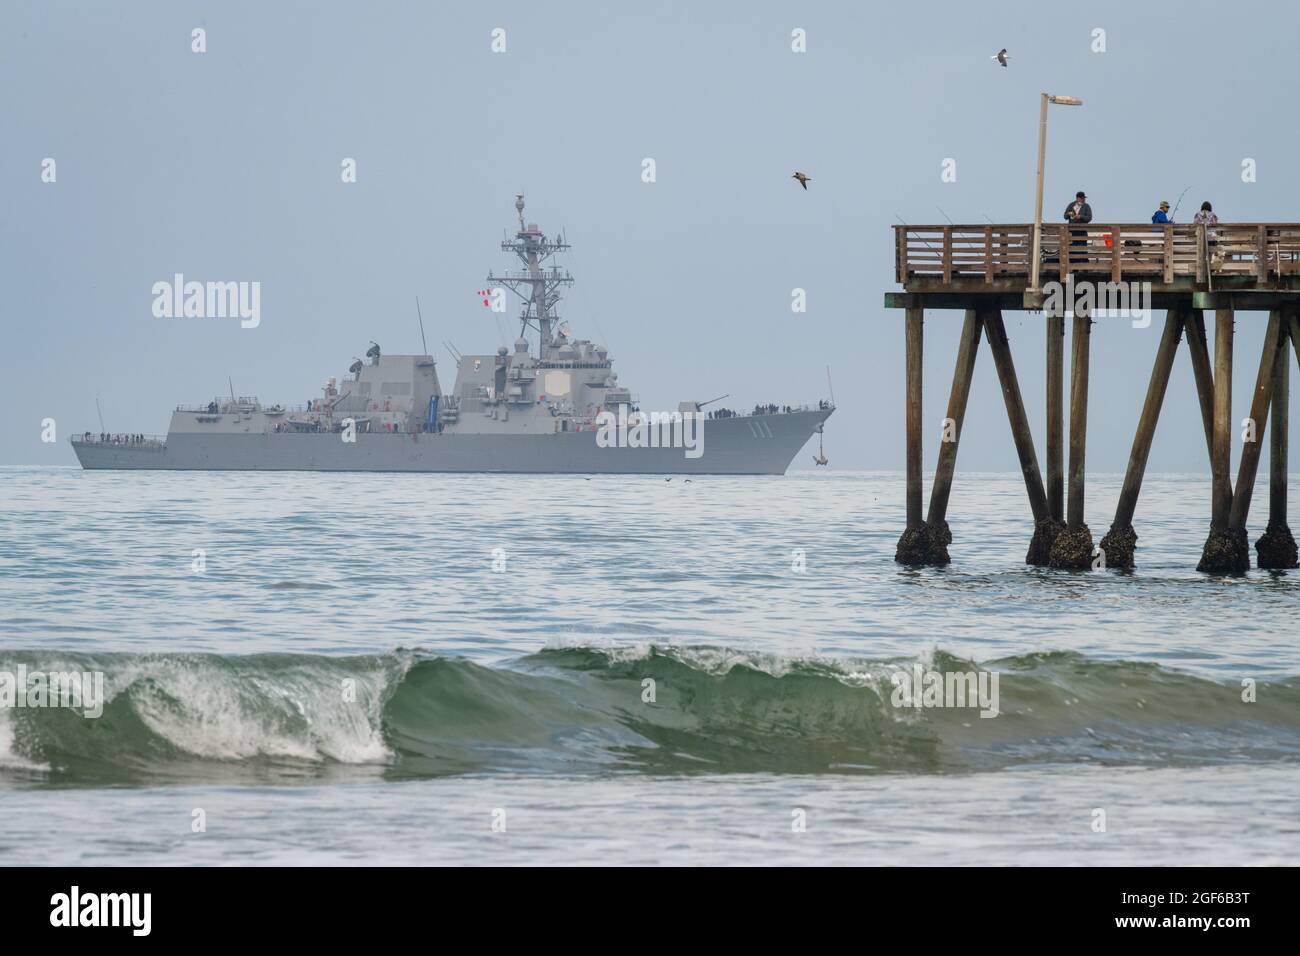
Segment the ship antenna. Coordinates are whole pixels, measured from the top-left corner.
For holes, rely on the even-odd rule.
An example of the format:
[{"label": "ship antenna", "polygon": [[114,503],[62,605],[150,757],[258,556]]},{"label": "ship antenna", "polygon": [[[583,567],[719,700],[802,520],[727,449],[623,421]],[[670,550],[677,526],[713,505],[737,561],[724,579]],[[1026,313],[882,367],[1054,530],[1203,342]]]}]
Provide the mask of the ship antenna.
[{"label": "ship antenna", "polygon": [[831,378],[831,374],[829,364],[826,368],[828,382],[828,386],[832,406],[835,406],[835,401],[833,389],[833,384]]},{"label": "ship antenna", "polygon": [[420,309],[420,305],[418,295],[416,296],[417,314],[421,336],[423,349],[425,355],[429,355],[425,333],[422,321],[422,313]]},{"label": "ship antenna", "polygon": [[102,410],[98,396],[97,395],[96,400],[97,411],[101,428],[101,433],[106,432],[102,415]]},{"label": "ship antenna", "polygon": [[539,333],[538,360],[544,363],[551,358],[551,350],[557,347],[551,329],[562,319],[555,311],[561,297],[559,289],[570,287],[574,280],[567,270],[562,273],[557,265],[546,265],[547,260],[558,253],[567,251],[569,247],[561,232],[547,238],[536,225],[529,226],[524,217],[524,196],[522,192],[517,197],[515,207],[519,215],[520,229],[514,240],[503,241],[501,251],[513,253],[526,268],[499,276],[489,273],[489,281],[497,283],[513,292],[522,299],[520,338],[526,337],[527,330],[535,325]]}]

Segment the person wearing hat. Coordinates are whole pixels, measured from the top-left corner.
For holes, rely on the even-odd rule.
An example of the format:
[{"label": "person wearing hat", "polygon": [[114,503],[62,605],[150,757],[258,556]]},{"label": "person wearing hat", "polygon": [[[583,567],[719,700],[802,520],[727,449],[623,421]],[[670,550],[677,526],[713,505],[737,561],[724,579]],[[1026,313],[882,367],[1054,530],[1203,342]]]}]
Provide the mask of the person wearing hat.
[{"label": "person wearing hat", "polygon": [[1172,223],[1172,219],[1169,216],[1170,205],[1168,201],[1162,201],[1159,205],[1158,209],[1152,216],[1151,220],[1153,224],[1165,224]]},{"label": "person wearing hat", "polygon": [[1092,222],[1092,212],[1085,193],[1082,191],[1078,191],[1074,202],[1067,206],[1064,216],[1066,220],[1072,223],[1086,224]]},{"label": "person wearing hat", "polygon": [[[1064,218],[1072,224],[1085,224],[1092,221],[1092,212],[1085,193],[1081,190],[1076,193],[1075,201],[1065,208]],[[1080,247],[1087,246],[1087,230],[1071,230],[1072,239],[1070,243],[1071,247]],[[1071,252],[1070,259],[1077,262],[1075,254]]]}]

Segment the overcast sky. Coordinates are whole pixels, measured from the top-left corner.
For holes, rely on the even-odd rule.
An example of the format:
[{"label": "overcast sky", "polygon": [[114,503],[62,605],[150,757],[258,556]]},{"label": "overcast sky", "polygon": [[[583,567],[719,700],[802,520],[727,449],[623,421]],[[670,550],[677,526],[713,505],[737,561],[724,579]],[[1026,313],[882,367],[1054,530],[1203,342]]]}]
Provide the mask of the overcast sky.
[{"label": "overcast sky", "polygon": [[[0,418],[0,463],[74,464],[67,435],[97,426],[96,397],[109,431],[165,433],[171,407],[234,390],[273,402],[302,403],[376,339],[387,352],[419,352],[416,295],[446,389],[455,375],[441,341],[483,352],[518,334],[510,313],[494,318],[475,295],[488,271],[510,265],[498,247],[520,189],[543,230],[567,229],[576,285],[560,309],[576,335],[608,344],[622,379],[650,410],[730,392],[733,407],[824,398],[829,363],[839,410],[827,426],[826,447],[836,469],[903,467],[903,314],[882,308],[893,283],[892,224],[938,222],[1030,221],[1039,91],[1081,96],[1083,109],[1053,108],[1049,136],[1046,215],[1051,222],[1080,187],[1100,220],[1146,221],[1160,199],[1184,196],[1179,222],[1209,198],[1224,220],[1300,220],[1293,64],[1300,19],[1295,3],[1132,2],[1050,3],[480,2],[4,2],[0,7],[0,320],[11,413]],[[1093,332],[1089,470],[1122,470],[1160,331],[1160,316],[1146,331],[1103,321]],[[261,282],[261,326],[243,330],[236,319],[155,319],[151,286],[180,272],[190,279]],[[1184,351],[1175,370],[1150,466],[1156,471],[1208,471],[1191,371]],[[988,353],[978,367],[959,468],[1015,471],[1018,466]],[[952,371],[960,314],[934,312],[926,323],[926,467],[932,466]],[[1043,334],[1040,315],[1005,315],[1042,457]],[[1240,315],[1234,417],[1246,416],[1265,315]],[[59,423],[58,445],[39,442],[43,417]],[[791,312],[792,289],[806,289],[808,312]],[[341,161],[356,159],[357,183],[341,182]],[[191,52],[193,28],[206,29],[207,53]],[[791,52],[793,29],[806,30],[807,53]],[[1256,160],[1257,182],[1242,183],[1242,159]],[[56,160],[57,182],[41,182],[43,159]],[[493,29],[505,29],[506,53],[491,52]],[[1009,70],[989,59],[1003,45],[1013,54]],[[940,181],[946,158],[956,159],[957,182]],[[642,182],[643,159],[655,160],[657,182]],[[806,193],[789,177],[798,168],[813,177]],[[1095,28],[1105,30],[1105,53],[1093,52]]]}]

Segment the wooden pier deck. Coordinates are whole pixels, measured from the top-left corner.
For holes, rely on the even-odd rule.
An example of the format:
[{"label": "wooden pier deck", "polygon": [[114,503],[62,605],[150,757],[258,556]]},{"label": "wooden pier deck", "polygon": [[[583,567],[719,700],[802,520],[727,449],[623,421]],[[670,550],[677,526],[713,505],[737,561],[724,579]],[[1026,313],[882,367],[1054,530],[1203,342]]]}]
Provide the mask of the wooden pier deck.
[{"label": "wooden pier deck", "polygon": [[[885,306],[906,311],[907,522],[895,558],[903,564],[947,564],[951,540],[946,512],[973,370],[981,339],[986,339],[997,369],[1035,524],[1026,563],[1062,568],[1133,567],[1137,536],[1132,524],[1148,456],[1178,344],[1186,339],[1198,392],[1213,483],[1210,531],[1198,569],[1215,572],[1241,572],[1251,567],[1245,527],[1270,410],[1270,521],[1256,545],[1259,568],[1297,568],[1297,548],[1287,522],[1286,470],[1290,351],[1300,360],[1300,223],[1223,223],[1211,227],[1177,224],[1043,224],[1040,243],[1038,288],[1032,288],[1033,224],[899,225],[895,230],[895,278],[904,291],[886,293]],[[1166,314],[1116,513],[1109,532],[1095,548],[1084,516],[1089,342],[1094,313],[1132,308],[1163,310]],[[921,363],[925,309],[964,311],[956,365],[928,510],[922,515]],[[1008,310],[1042,311],[1047,328],[1046,453],[1042,477],[1001,313]],[[1249,419],[1235,483],[1230,473],[1233,426],[1231,391],[1233,337],[1237,312],[1266,312],[1268,322]],[[1072,314],[1067,472],[1064,387],[1065,315]],[[1215,313],[1215,349],[1211,358],[1204,311]]]}]

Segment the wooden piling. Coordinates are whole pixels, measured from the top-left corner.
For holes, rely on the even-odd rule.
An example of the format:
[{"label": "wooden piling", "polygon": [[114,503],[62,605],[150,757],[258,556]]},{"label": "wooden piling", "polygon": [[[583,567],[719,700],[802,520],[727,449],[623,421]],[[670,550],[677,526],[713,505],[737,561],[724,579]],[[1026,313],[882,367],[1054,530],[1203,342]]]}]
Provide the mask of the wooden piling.
[{"label": "wooden piling", "polygon": [[[1235,315],[1231,309],[1216,310],[1215,372],[1211,393],[1213,409],[1211,446],[1212,500],[1210,532],[1197,567],[1199,571],[1218,573],[1240,573],[1249,569],[1249,549],[1245,528],[1231,528],[1231,514],[1234,496],[1230,466],[1233,431],[1232,410],[1233,351],[1234,345]],[[1198,379],[1198,392],[1202,388]]]},{"label": "wooden piling", "polygon": [[1290,334],[1298,364],[1300,361],[1300,311],[1296,311],[1291,314],[1290,329]]},{"label": "wooden piling", "polygon": [[1050,509],[1033,443],[1032,433],[1023,400],[1004,324],[1000,310],[990,310],[980,313],[996,367],[1035,525],[1035,531],[1025,563],[1040,565],[1046,565],[1049,551],[1059,529],[1053,528],[1050,534],[1040,534],[1038,529],[1050,520]]},{"label": "wooden piling", "polygon": [[1064,523],[1063,414],[1063,368],[1065,327],[1063,314],[1046,316],[1046,412],[1047,424],[1046,447],[1046,491],[1051,519],[1058,523]]},{"label": "wooden piling", "polygon": [[923,316],[923,309],[906,309],[905,329],[906,347],[906,527],[915,528],[922,524],[923,489],[922,467],[923,463],[922,440]]},{"label": "wooden piling", "polygon": [[991,310],[981,315],[1002,390],[1005,404],[1025,483],[1032,514],[1036,521],[1049,517],[1048,503],[1033,443],[1032,435],[1000,310]]},{"label": "wooden piling", "polygon": [[1067,523],[1070,528],[1082,527],[1084,523],[1085,467],[1090,341],[1091,319],[1084,311],[1074,315],[1072,335],[1070,410],[1068,507]]},{"label": "wooden piling", "polygon": [[[946,520],[946,512],[955,466],[957,448],[967,405],[980,334],[981,323],[975,310],[967,310],[961,336],[947,414],[953,423],[951,441],[941,441],[927,519],[920,522],[920,386],[921,338],[919,309],[914,333],[908,333],[909,376],[915,354],[916,371],[914,395],[910,377],[908,391],[908,525],[898,542],[895,560],[901,564],[942,565],[951,562],[947,550],[951,535]],[[915,454],[916,482],[912,480],[913,453],[911,444],[914,434],[918,443]],[[916,491],[916,521],[913,525],[913,487]],[[912,398],[915,397],[916,413],[913,419]],[[914,310],[908,310],[909,320]]]},{"label": "wooden piling", "polygon": [[1100,546],[1107,567],[1132,568],[1137,537],[1132,524],[1157,423],[1162,407],[1185,320],[1181,312],[1171,309],[1167,313],[1144,403],[1133,442],[1113,522]]},{"label": "wooden piling", "polygon": [[1266,427],[1273,393],[1273,378],[1276,367],[1276,354],[1280,346],[1281,313],[1277,310],[1273,310],[1268,321],[1251,408],[1251,418],[1254,429],[1254,441],[1244,443],[1228,522],[1229,530],[1244,530],[1248,517],[1261,450],[1263,433]]},{"label": "wooden piling", "polygon": [[1214,388],[1214,378],[1212,373],[1203,310],[1195,309],[1184,312],[1184,323],[1199,404],[1208,455],[1213,456]]},{"label": "wooden piling", "polygon": [[1270,428],[1270,525],[1287,523],[1287,488],[1289,401],[1289,375],[1290,355],[1285,340],[1277,351],[1274,373]]},{"label": "wooden piling", "polygon": [[1291,357],[1287,342],[1295,340],[1296,329],[1295,316],[1284,316],[1281,321],[1273,378],[1271,421],[1269,425],[1270,447],[1270,505],[1267,529],[1256,543],[1258,567],[1269,569],[1294,568],[1298,566],[1296,543],[1287,521],[1289,400],[1289,372]]},{"label": "wooden piling", "polygon": [[932,529],[946,524],[946,513],[955,467],[958,446],[965,415],[980,337],[982,324],[976,310],[966,310],[947,411],[947,418],[953,422],[952,441],[941,441],[926,522]]},{"label": "wooden piling", "polygon": [[1091,533],[1084,521],[1085,467],[1090,340],[1092,321],[1086,309],[1076,306],[1071,335],[1071,378],[1069,434],[1069,467],[1067,497],[1067,526],[1052,545],[1048,565],[1055,568],[1084,569],[1091,567],[1093,547]]},{"label": "wooden piling", "polygon": [[1232,309],[1216,310],[1216,325],[1213,422],[1211,452],[1212,486],[1212,529],[1226,529],[1233,495],[1231,479],[1232,401],[1232,382],[1235,317]]}]

